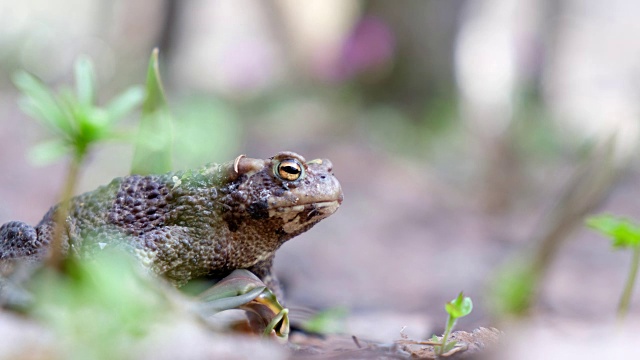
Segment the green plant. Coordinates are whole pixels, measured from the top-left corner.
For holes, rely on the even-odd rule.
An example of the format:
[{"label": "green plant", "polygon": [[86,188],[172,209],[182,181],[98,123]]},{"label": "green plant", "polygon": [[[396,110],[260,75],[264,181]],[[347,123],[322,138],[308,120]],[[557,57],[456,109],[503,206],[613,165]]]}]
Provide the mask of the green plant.
[{"label": "green plant", "polygon": [[640,263],[640,224],[636,224],[629,220],[608,215],[601,215],[588,218],[586,221],[587,226],[612,239],[612,245],[614,249],[628,249],[632,250],[632,260],[628,276],[618,305],[617,314],[619,320],[623,320],[628,312],[632,294]]},{"label": "green plant", "polygon": [[344,332],[345,324],[345,320],[348,315],[348,310],[343,307],[333,307],[320,311],[307,320],[302,324],[302,328],[306,331],[318,334],[327,334]]},{"label": "green plant", "polygon": [[67,86],[63,86],[55,93],[33,75],[23,71],[16,73],[13,79],[16,86],[24,94],[19,103],[24,112],[38,121],[55,136],[52,140],[37,145],[32,152],[32,158],[39,162],[48,162],[69,154],[77,161],[82,161],[93,146],[100,142],[108,140],[123,139],[124,135],[116,131],[115,125],[142,102],[145,92],[141,87],[132,87],[124,91],[104,106],[96,105],[97,91],[94,68],[90,59],[82,57],[75,62],[75,91]]},{"label": "green plant", "polygon": [[[145,92],[141,87],[133,87],[126,90],[102,107],[96,104],[97,90],[93,63],[87,58],[80,58],[75,65],[75,93],[71,87],[63,86],[55,93],[34,76],[23,71],[17,73],[13,80],[18,89],[24,94],[20,102],[23,111],[38,121],[51,131],[54,138],[35,147],[31,155],[40,162],[48,162],[68,154],[71,158],[62,192],[60,209],[56,215],[56,222],[62,223],[68,214],[68,202],[75,190],[81,166],[90,150],[97,144],[108,140],[123,139],[124,135],[117,133],[115,125],[142,102]],[[58,227],[51,245],[52,250],[47,260],[48,265],[59,269],[61,261],[61,231],[62,227]]]},{"label": "green plant", "polygon": [[245,269],[237,269],[210,288],[200,294],[196,298],[197,303],[196,310],[197,314],[205,319],[218,312],[234,309],[240,309],[245,311],[247,315],[249,328],[256,333],[261,333],[266,337],[272,337],[283,344],[287,342],[290,329],[288,314],[289,310],[281,305],[275,295],[256,275]]},{"label": "green plant", "polygon": [[468,297],[464,296],[463,292],[461,292],[456,298],[445,304],[445,309],[448,314],[445,330],[441,338],[440,338],[435,335],[430,340],[435,343],[434,348],[436,356],[441,356],[454,348],[458,342],[454,341],[447,341],[458,319],[467,315],[470,314],[473,308],[472,300]]},{"label": "green plant", "polygon": [[495,315],[500,316],[510,315],[515,316],[523,316],[528,312],[535,300],[535,296],[541,273],[534,265],[532,259],[520,256],[502,265],[498,268],[494,277],[490,285],[489,302]]}]

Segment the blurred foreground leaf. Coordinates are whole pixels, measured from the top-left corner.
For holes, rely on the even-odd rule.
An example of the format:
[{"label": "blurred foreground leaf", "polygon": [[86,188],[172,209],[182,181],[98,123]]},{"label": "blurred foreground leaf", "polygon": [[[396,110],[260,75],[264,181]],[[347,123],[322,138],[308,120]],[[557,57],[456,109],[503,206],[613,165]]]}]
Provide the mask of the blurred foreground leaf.
[{"label": "blurred foreground leaf", "polygon": [[66,263],[66,273],[57,272],[47,268],[42,269],[31,283],[31,290],[34,294],[35,303],[31,311],[33,315],[54,331],[56,337],[62,341],[60,348],[66,352],[64,358],[75,359],[97,359],[130,358],[130,347],[147,334],[172,311],[170,303],[150,276],[142,270],[136,259],[124,252],[105,250],[90,260],[69,259]]},{"label": "blurred foreground leaf", "polygon": [[172,109],[179,126],[175,126],[174,157],[175,163],[179,165],[181,169],[198,167],[205,163],[216,161],[220,161],[237,156],[241,133],[239,117],[235,110],[226,103],[210,97],[190,98],[192,99],[176,104]]}]

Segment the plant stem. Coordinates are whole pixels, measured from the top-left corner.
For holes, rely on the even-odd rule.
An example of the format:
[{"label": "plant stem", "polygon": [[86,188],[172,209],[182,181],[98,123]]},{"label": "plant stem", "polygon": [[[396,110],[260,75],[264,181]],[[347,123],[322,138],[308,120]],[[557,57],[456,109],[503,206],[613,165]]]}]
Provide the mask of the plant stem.
[{"label": "plant stem", "polygon": [[54,216],[54,223],[55,221],[54,231],[49,254],[46,260],[46,264],[50,267],[60,271],[63,257],[63,235],[66,230],[66,219],[68,215],[70,200],[73,195],[78,180],[80,165],[84,156],[83,154],[76,154],[72,158],[68,168],[60,204]]},{"label": "plant stem", "polygon": [[448,337],[453,327],[454,325],[455,327],[456,320],[453,316],[449,315],[447,321],[445,331],[443,335],[441,345],[436,352],[436,355],[439,356],[443,354],[445,350],[445,347],[447,343]]},{"label": "plant stem", "polygon": [[630,302],[633,291],[634,283],[635,285],[639,264],[640,266],[640,246],[635,246],[633,249],[633,254],[630,272],[626,282],[624,290],[619,303],[618,310],[618,319],[621,323],[627,315],[628,311]]}]

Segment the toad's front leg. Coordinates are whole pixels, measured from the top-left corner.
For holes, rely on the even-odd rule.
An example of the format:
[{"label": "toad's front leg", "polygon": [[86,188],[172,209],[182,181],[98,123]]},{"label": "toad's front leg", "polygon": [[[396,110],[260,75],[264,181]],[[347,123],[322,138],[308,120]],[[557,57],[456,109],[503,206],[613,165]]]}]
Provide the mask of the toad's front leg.
[{"label": "toad's front leg", "polygon": [[4,224],[0,226],[0,307],[8,306],[21,308],[33,301],[32,296],[23,286],[37,268],[37,262],[43,253],[43,250],[49,242],[38,236],[38,231],[33,227],[23,222],[13,221]]},{"label": "toad's front leg", "polygon": [[36,259],[42,250],[48,243],[48,241],[40,238],[35,228],[28,224],[18,221],[11,221],[0,226],[0,260],[17,259]]}]

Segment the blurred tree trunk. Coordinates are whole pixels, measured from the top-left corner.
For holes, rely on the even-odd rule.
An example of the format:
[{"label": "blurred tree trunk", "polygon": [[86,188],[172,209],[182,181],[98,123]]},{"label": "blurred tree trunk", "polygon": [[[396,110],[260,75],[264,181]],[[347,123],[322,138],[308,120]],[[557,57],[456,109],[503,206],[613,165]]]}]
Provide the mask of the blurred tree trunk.
[{"label": "blurred tree trunk", "polygon": [[433,98],[440,98],[454,95],[454,46],[460,13],[466,0],[436,1],[410,0],[402,2],[401,6],[396,2],[380,0],[368,0],[364,7],[364,14],[379,17],[389,25],[395,35],[396,43],[396,59],[392,72],[381,81],[364,89],[369,101],[376,102],[381,100],[390,101],[411,110],[413,118],[421,118],[426,104]]},{"label": "blurred tree trunk", "polygon": [[535,48],[540,36],[541,10],[543,3],[530,0],[487,0],[468,3],[461,18],[460,30],[456,42],[456,63],[457,85],[459,90],[461,115],[470,132],[471,141],[477,161],[482,164],[482,187],[479,192],[483,207],[491,212],[501,212],[507,210],[520,184],[520,168],[514,143],[514,124],[517,120],[519,109],[527,100],[527,91],[536,81],[532,78],[539,73],[537,60],[540,49]]},{"label": "blurred tree trunk", "polygon": [[178,0],[164,0],[164,4],[161,16],[161,25],[157,43],[157,46],[165,59],[170,61],[175,44],[176,30],[180,25],[179,21],[180,17],[180,13],[183,3]]}]

